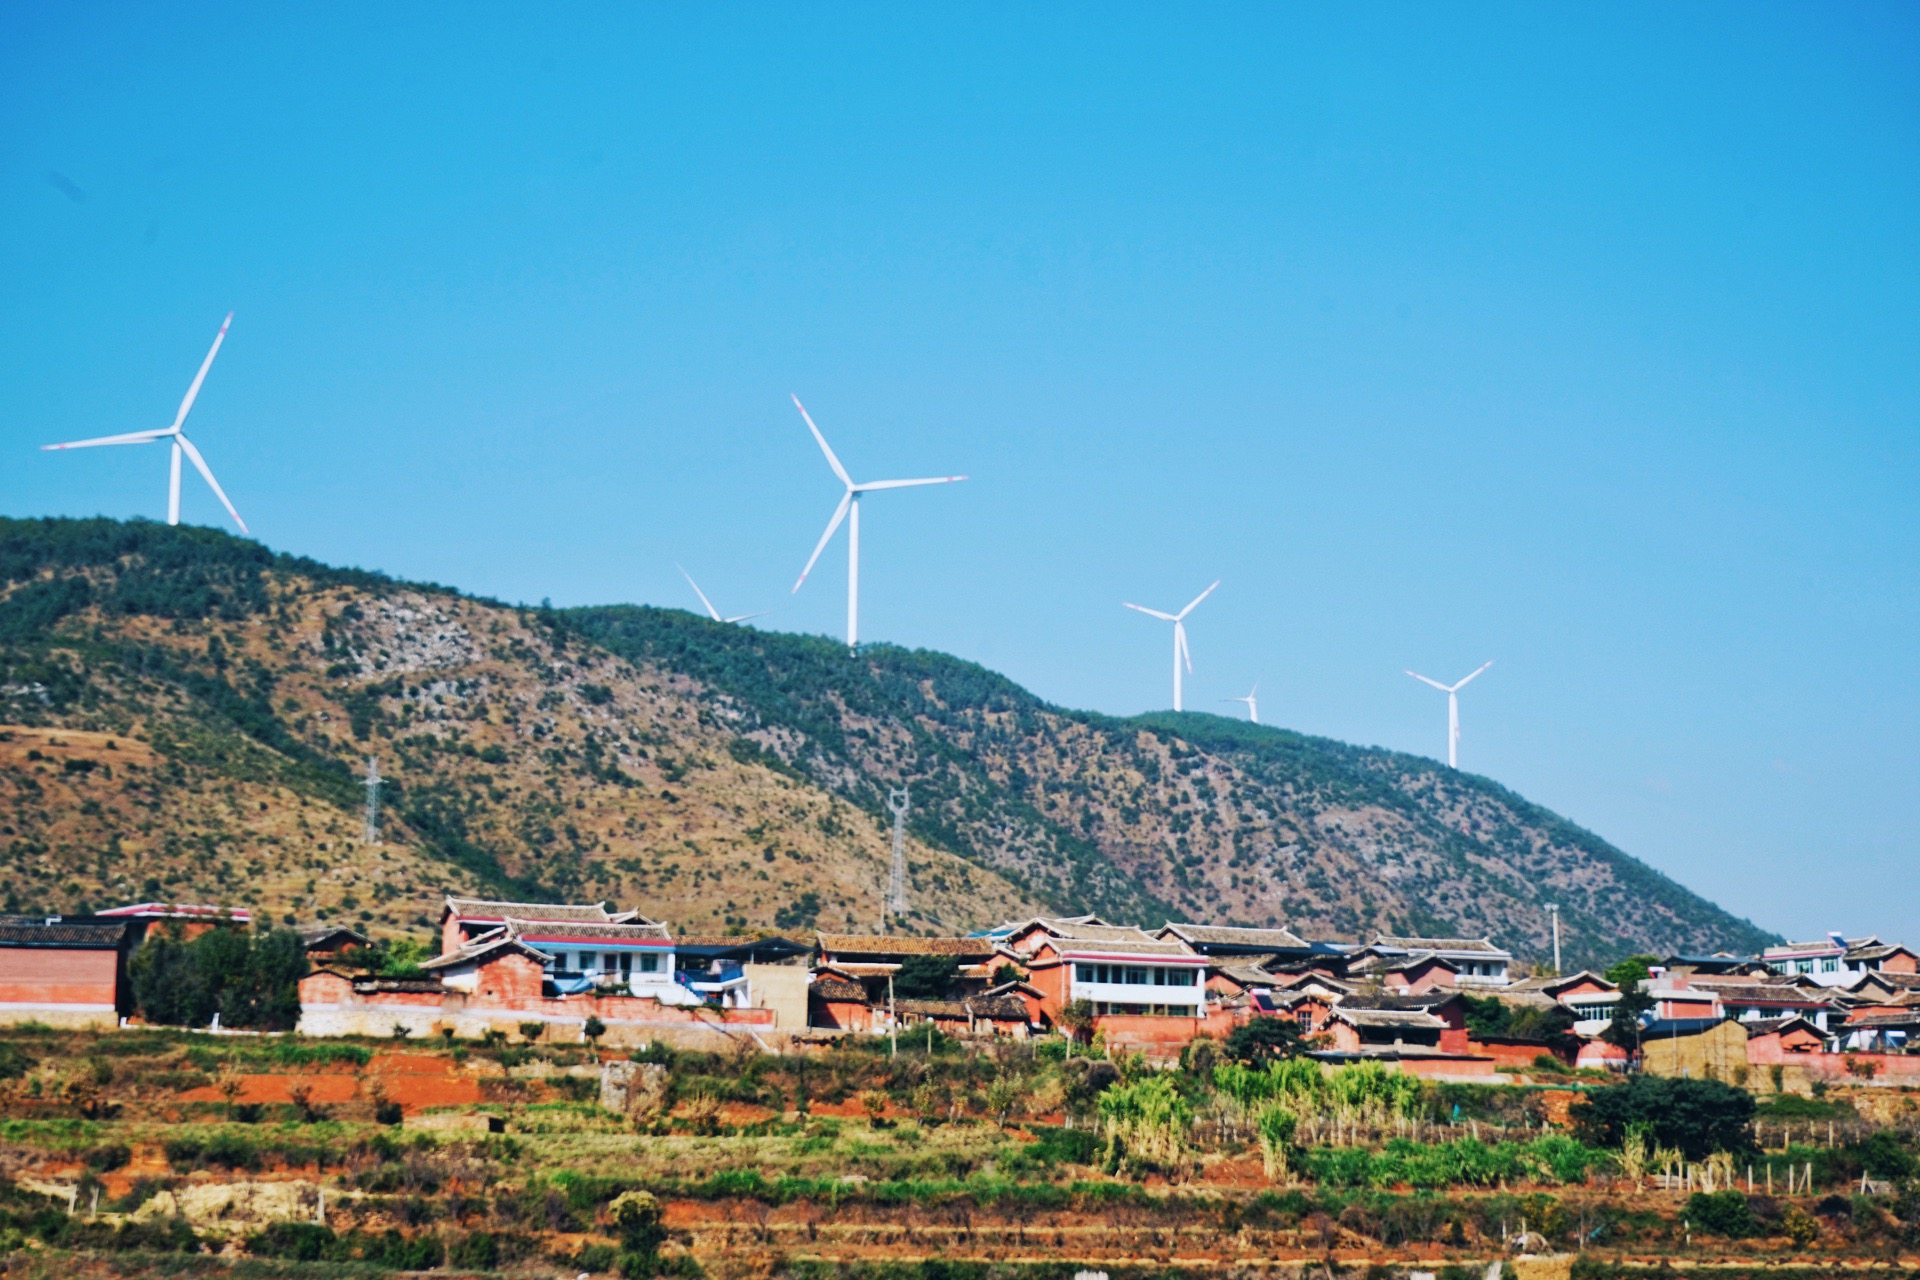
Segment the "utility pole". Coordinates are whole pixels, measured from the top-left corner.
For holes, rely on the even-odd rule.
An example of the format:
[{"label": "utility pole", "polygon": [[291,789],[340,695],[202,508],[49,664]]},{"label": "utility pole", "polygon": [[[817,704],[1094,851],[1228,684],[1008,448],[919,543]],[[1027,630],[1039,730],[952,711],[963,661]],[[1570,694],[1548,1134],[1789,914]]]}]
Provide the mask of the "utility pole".
[{"label": "utility pole", "polygon": [[379,812],[378,791],[382,780],[380,776],[376,757],[368,756],[365,780],[366,796],[364,815],[363,844],[374,846],[379,845],[378,824]]},{"label": "utility pole", "polygon": [[905,834],[905,821],[909,808],[909,791],[905,788],[889,789],[887,804],[893,816],[890,874],[885,913],[883,917],[883,933],[888,918],[897,923],[905,918],[909,911],[906,862],[904,846]]},{"label": "utility pole", "polygon": [[888,1008],[890,1039],[890,1058],[897,1060],[898,1051],[897,1020],[894,992],[894,979],[891,972],[888,976]]},{"label": "utility pole", "polygon": [[1562,974],[1561,959],[1560,916],[1560,909],[1558,903],[1548,903],[1545,908],[1551,916],[1553,949],[1554,976],[1558,977]]}]

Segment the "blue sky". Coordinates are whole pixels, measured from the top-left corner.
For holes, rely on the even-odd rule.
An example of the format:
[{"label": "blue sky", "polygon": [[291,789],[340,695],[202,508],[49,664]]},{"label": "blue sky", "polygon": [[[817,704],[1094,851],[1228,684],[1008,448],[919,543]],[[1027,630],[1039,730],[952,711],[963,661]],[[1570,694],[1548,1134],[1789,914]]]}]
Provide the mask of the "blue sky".
[{"label": "blue sky", "polygon": [[[1497,660],[1463,696],[1463,763],[1552,806],[1761,925],[1798,935],[1838,928],[1920,938],[1915,646],[1920,458],[1920,11],[1897,4],[1307,7],[119,5],[0,8],[0,511],[163,516],[165,455],[152,448],[41,455],[38,443],[165,425],[225,311],[238,313],[190,429],[258,536],[270,546],[524,601],[692,603],[676,560],[730,613],[778,606],[768,626],[838,633],[845,559],[838,543],[797,598],[787,594],[839,493],[786,396],[798,392],[859,478],[968,472],[967,484],[870,498],[863,543],[863,634],[982,660],[1058,703],[1124,713],[1167,705],[1167,628],[1121,609],[1124,598],[1171,610],[1222,577],[1193,619],[1189,706],[1216,708],[1258,680],[1266,720],[1362,743],[1444,754],[1444,698],[1400,674],[1408,666],[1450,680]],[[213,498],[190,480],[185,518],[219,524]]]}]

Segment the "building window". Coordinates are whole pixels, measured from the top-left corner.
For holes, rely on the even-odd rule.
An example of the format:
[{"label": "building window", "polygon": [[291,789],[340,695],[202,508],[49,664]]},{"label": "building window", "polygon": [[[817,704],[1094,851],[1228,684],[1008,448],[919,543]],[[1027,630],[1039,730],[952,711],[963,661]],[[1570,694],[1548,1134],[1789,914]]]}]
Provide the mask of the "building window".
[{"label": "building window", "polygon": [[651,953],[645,953],[640,956],[640,971],[644,973],[655,973],[659,971],[659,956]]}]

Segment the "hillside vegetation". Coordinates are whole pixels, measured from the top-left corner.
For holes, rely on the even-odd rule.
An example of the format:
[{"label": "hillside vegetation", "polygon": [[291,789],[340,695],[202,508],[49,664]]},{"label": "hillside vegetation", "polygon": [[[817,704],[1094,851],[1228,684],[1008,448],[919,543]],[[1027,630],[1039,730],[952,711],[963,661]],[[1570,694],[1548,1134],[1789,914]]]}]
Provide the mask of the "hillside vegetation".
[{"label": "hillside vegetation", "polygon": [[[532,611],[282,555],[218,532],[133,521],[0,521],[0,861],[9,909],[65,909],[145,896],[253,901],[277,916],[354,918],[380,929],[412,928],[444,888],[618,899],[689,929],[867,927],[875,921],[887,850],[886,788],[910,785],[914,928],[949,931],[1036,909],[1093,910],[1156,926],[1165,917],[1286,925],[1314,935],[1354,937],[1370,931],[1493,934],[1527,955],[1546,951],[1544,901],[1561,902],[1568,958],[1577,963],[1634,948],[1753,948],[1768,937],[1590,834],[1489,781],[1418,758],[1190,712],[1123,720],[1051,707],[992,671],[942,654],[762,632],[645,606]],[[388,779],[382,845],[360,844],[361,767],[373,753]]]}]

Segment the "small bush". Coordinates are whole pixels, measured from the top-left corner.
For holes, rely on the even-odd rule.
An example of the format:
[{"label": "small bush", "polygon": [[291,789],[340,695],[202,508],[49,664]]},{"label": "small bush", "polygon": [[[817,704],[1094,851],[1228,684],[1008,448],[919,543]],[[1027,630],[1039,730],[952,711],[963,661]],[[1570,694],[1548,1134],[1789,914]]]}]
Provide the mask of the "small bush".
[{"label": "small bush", "polygon": [[1758,1224],[1746,1194],[1732,1189],[1718,1192],[1697,1192],[1689,1197],[1685,1210],[1686,1219],[1695,1229],[1707,1234],[1733,1238],[1755,1234]]}]

